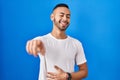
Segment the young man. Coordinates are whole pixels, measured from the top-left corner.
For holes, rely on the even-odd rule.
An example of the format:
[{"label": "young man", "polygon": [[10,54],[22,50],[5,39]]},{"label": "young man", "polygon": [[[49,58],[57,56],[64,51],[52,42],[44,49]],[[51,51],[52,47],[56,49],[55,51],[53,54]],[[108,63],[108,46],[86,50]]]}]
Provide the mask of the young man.
[{"label": "young man", "polygon": [[[70,23],[70,11],[68,5],[64,4],[59,4],[55,6],[51,15],[51,19],[53,22],[53,28],[52,32],[47,34],[43,36],[37,37],[33,39],[28,41],[26,45],[26,48],[27,52],[35,56],[38,56],[39,54],[40,60],[40,69],[39,80],[79,80],[85,78],[87,76],[88,72],[85,55],[84,56],[84,51],[81,42],[76,39],[73,38],[67,35],[66,34],[65,32]],[[74,66],[75,64],[78,65],[79,69],[79,71],[78,72],[74,72]]]}]

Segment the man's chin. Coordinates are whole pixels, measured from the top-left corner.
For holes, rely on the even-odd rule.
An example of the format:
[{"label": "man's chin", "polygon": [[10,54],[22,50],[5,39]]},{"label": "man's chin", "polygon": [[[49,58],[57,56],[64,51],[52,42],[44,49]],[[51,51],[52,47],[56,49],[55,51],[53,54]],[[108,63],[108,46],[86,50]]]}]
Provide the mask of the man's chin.
[{"label": "man's chin", "polygon": [[64,31],[68,28],[67,27],[63,27],[59,30]]},{"label": "man's chin", "polygon": [[60,29],[61,31],[65,31],[67,29]]}]

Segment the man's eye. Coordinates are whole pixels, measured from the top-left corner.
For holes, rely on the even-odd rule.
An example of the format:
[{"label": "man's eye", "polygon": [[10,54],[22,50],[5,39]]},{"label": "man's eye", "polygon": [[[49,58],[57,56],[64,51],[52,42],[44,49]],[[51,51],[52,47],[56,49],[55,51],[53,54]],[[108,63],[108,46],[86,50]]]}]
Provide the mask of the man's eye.
[{"label": "man's eye", "polygon": [[67,18],[70,18],[70,16],[67,16]]},{"label": "man's eye", "polygon": [[65,15],[60,15],[60,17],[63,17]]}]

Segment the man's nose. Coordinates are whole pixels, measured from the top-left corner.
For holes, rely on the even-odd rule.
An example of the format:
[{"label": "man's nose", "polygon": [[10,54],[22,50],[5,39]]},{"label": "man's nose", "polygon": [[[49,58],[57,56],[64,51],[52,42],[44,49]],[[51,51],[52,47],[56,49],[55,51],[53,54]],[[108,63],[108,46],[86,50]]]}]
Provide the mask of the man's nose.
[{"label": "man's nose", "polygon": [[63,18],[64,21],[67,21],[67,17],[65,15]]}]

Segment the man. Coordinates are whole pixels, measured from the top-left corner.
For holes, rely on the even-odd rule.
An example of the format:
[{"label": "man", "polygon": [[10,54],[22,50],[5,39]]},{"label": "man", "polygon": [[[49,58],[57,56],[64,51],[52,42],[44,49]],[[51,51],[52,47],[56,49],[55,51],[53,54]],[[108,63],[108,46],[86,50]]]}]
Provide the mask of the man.
[{"label": "man", "polygon": [[[27,52],[35,56],[39,56],[41,60],[40,65],[40,69],[39,80],[79,80],[85,78],[87,76],[88,72],[86,61],[86,60],[82,46],[81,42],[76,39],[73,38],[67,35],[66,34],[65,32],[70,23],[70,11],[68,5],[64,4],[59,4],[55,6],[51,15],[51,19],[53,22],[53,28],[52,32],[47,34],[43,36],[38,37],[28,41],[26,45],[26,48]],[[75,64],[78,65],[79,69],[79,71],[78,72],[74,72],[74,66]]]}]

